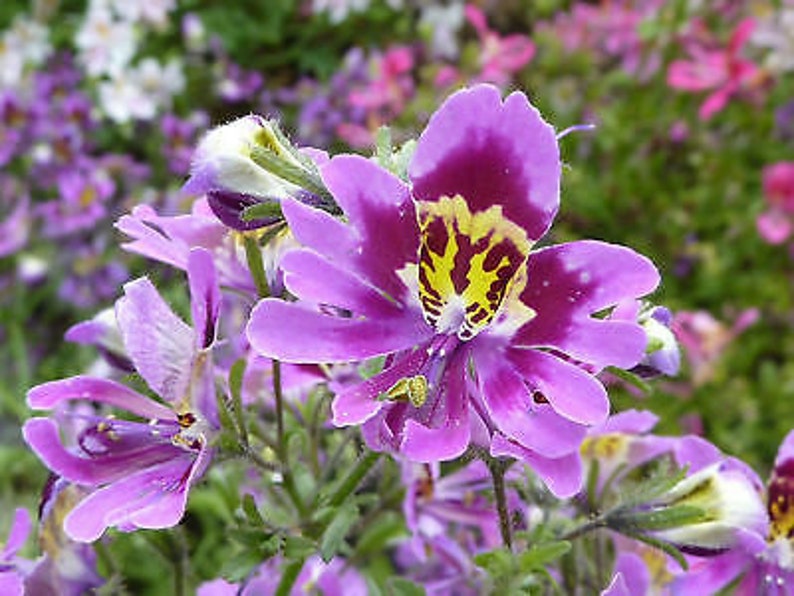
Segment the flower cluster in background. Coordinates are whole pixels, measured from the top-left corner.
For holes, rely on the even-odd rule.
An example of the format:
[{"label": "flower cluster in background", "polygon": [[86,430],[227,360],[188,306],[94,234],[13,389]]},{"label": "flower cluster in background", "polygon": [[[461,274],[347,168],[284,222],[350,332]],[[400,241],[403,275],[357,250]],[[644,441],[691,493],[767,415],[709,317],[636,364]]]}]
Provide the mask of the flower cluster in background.
[{"label": "flower cluster in background", "polygon": [[611,594],[717,592],[786,594],[793,579],[792,549],[794,382],[794,295],[792,289],[794,202],[794,3],[759,0],[679,1],[281,0],[242,7],[195,0],[94,0],[81,4],[12,0],[0,7],[0,414],[0,528],[8,530],[0,564],[0,593],[83,593],[88,590],[215,595],[307,592],[468,594],[561,591]]}]

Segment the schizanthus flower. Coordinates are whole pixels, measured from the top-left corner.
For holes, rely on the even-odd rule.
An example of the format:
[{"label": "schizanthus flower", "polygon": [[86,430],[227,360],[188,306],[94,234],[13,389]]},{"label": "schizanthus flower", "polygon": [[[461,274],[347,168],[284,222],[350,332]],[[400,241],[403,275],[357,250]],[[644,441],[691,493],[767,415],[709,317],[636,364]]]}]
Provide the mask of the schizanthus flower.
[{"label": "schizanthus flower", "polygon": [[286,285],[298,302],[265,299],[255,308],[247,332],[252,345],[261,354],[291,362],[342,362],[384,357],[381,373],[339,392],[332,406],[336,425],[362,424],[367,441],[373,448],[398,450],[414,461],[436,461],[462,455],[474,437],[483,437],[493,456],[510,455],[528,461],[558,495],[573,495],[582,483],[578,448],[588,425],[604,421],[610,409],[606,391],[590,371],[608,366],[633,367],[643,358],[647,337],[638,323],[593,317],[622,301],[642,296],[655,288],[659,275],[649,260],[626,248],[595,241],[581,241],[535,250],[532,246],[546,233],[558,208],[561,164],[555,131],[520,92],[502,100],[496,87],[483,85],[456,93],[438,110],[421,136],[408,169],[409,184],[360,156],[337,156],[319,168],[324,182],[347,217],[345,223],[295,200],[282,200],[282,210],[302,248],[287,254],[282,261]]},{"label": "schizanthus flower", "polygon": [[[187,266],[191,296],[192,328],[176,316],[145,277],[126,284],[125,295],[116,304],[116,317],[128,358],[151,389],[163,399],[165,405],[111,380],[83,376],[45,383],[33,388],[28,395],[28,404],[35,409],[61,409],[61,426],[75,431],[75,443],[67,448],[60,442],[58,425],[52,418],[31,418],[22,429],[26,442],[54,473],[87,489],[88,494],[64,519],[64,529],[71,539],[88,543],[100,537],[106,528],[113,526],[123,529],[173,527],[182,517],[191,483],[202,474],[212,455],[210,440],[218,427],[211,349],[215,341],[220,294],[214,267],[209,252],[199,249],[191,252]],[[88,402],[115,406],[145,421],[118,418],[86,408]]]}]

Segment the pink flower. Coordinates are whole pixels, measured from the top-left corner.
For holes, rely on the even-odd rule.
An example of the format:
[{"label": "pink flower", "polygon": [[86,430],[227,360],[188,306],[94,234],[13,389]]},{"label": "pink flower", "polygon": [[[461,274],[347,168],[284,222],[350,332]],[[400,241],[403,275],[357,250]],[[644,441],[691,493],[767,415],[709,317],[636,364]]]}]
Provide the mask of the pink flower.
[{"label": "pink flower", "polygon": [[511,77],[528,63],[534,55],[535,47],[532,41],[526,35],[514,34],[502,37],[496,32],[488,28],[485,15],[478,7],[472,4],[467,4],[465,8],[465,16],[477,32],[482,46],[481,55],[481,72],[474,82],[489,82],[503,87],[510,81]]},{"label": "pink flower", "polygon": [[792,230],[792,218],[794,218],[794,162],[779,162],[765,167],[763,171],[763,187],[768,209],[757,217],[756,223],[758,230],[764,240],[771,244],[781,244],[789,238]]},{"label": "pink flower", "polygon": [[740,22],[732,34],[726,48],[708,49],[699,44],[693,44],[689,49],[690,60],[676,60],[669,66],[667,78],[668,85],[676,89],[696,92],[710,90],[712,91],[700,107],[699,116],[702,120],[707,120],[726,106],[730,98],[758,78],[760,70],[754,63],[740,56],[740,52],[752,33],[755,23],[753,19],[748,18]]}]

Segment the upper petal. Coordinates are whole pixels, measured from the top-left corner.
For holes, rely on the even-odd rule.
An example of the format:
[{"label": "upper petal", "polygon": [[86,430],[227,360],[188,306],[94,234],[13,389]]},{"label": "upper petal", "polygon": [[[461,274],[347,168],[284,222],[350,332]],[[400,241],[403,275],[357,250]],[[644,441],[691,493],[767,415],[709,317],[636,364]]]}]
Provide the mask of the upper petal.
[{"label": "upper petal", "polygon": [[211,253],[205,249],[197,248],[190,251],[188,259],[188,279],[190,288],[192,321],[194,326],[197,345],[197,349],[203,349],[208,347],[215,341],[216,327],[220,308],[221,294],[216,272]]},{"label": "upper petal", "polygon": [[436,201],[444,196],[453,197],[457,195],[463,196],[472,211],[483,211],[494,205],[501,205],[507,218],[525,229],[530,240],[537,240],[546,232],[558,208],[561,164],[555,132],[521,92],[513,93],[502,102],[498,88],[488,85],[480,85],[454,94],[435,113],[420,138],[409,168],[409,177],[412,181],[414,198],[423,201]]}]

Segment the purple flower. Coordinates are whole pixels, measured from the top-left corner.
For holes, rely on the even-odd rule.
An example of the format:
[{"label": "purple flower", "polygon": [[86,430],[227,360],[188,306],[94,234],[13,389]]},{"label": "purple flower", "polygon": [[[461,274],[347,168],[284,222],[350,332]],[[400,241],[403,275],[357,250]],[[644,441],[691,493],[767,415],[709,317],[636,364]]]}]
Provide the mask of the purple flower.
[{"label": "purple flower", "polygon": [[[49,468],[70,482],[83,486],[91,492],[64,519],[66,535],[77,541],[90,542],[100,537],[106,528],[114,526],[122,530],[169,527],[178,523],[184,512],[188,491],[193,481],[202,474],[213,453],[208,442],[218,427],[215,402],[214,373],[210,352],[214,342],[220,295],[211,255],[201,249],[190,253],[187,267],[191,296],[192,328],[177,317],[145,277],[124,286],[125,295],[116,303],[116,314],[126,352],[138,372],[148,385],[167,405],[153,400],[113,381],[80,376],[38,385],[28,393],[28,404],[35,409],[60,408],[64,426],[79,425],[73,445],[66,447],[60,441],[58,424],[51,418],[33,418],[24,425],[23,434],[28,444]],[[140,421],[92,412],[86,413],[85,408],[65,409],[68,404],[80,405],[84,400],[117,407],[146,420]]]},{"label": "purple flower", "polygon": [[346,223],[289,199],[281,207],[298,241],[306,247],[282,258],[286,287],[299,299],[296,304],[268,298],[254,308],[247,332],[253,348],[263,355],[292,362],[340,362],[384,356],[383,371],[338,393],[332,406],[336,425],[364,424],[364,434],[372,448],[398,450],[411,460],[432,461],[456,458],[469,446],[473,425],[486,431],[492,456],[513,455],[529,463],[559,496],[574,494],[582,483],[578,449],[588,426],[605,420],[610,406],[603,385],[578,363],[597,369],[610,365],[628,368],[641,361],[647,336],[637,323],[593,318],[593,314],[655,289],[659,275],[650,261],[626,248],[593,241],[581,241],[535,250],[531,247],[549,228],[559,203],[560,159],[555,133],[521,93],[511,94],[503,103],[496,88],[485,84],[454,94],[435,114],[419,140],[409,168],[409,185],[361,156],[338,156],[320,168],[322,178],[348,219]]},{"label": "purple flower", "polygon": [[31,529],[31,522],[29,513],[24,508],[18,508],[15,513],[14,520],[5,545],[0,553],[0,593],[11,596],[22,596],[24,592],[24,579],[27,574],[28,562],[18,558],[17,553],[22,547],[27,539]]}]

